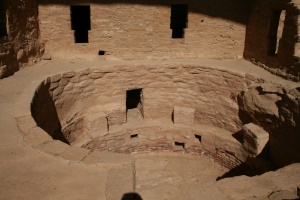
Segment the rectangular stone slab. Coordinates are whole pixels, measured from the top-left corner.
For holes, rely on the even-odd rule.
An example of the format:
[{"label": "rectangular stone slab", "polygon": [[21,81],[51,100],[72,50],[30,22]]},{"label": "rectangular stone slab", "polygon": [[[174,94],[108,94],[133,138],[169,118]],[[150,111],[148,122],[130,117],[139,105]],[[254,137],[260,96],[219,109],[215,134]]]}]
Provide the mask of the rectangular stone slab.
[{"label": "rectangular stone slab", "polygon": [[251,156],[255,157],[260,154],[269,140],[269,134],[262,128],[252,123],[250,123],[243,126],[243,145],[248,152]]},{"label": "rectangular stone slab", "polygon": [[182,107],[178,106],[174,106],[174,125],[183,126],[192,126],[194,122],[194,117],[195,109],[193,108]]}]

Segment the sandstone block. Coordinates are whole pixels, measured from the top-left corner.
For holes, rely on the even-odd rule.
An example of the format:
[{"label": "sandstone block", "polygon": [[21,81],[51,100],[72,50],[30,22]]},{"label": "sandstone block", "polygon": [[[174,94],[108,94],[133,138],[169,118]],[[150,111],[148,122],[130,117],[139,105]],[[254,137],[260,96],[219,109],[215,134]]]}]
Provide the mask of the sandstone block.
[{"label": "sandstone block", "polygon": [[269,140],[269,134],[264,130],[260,127],[252,123],[250,123],[243,126],[243,134],[244,132],[243,139],[243,145],[248,152],[251,156],[255,157],[260,154]]},{"label": "sandstone block", "polygon": [[194,116],[195,110],[194,108],[190,108],[184,107],[174,106],[174,124],[180,126],[192,126],[194,122]]},{"label": "sandstone block", "polygon": [[114,109],[109,115],[108,118],[108,122],[109,126],[118,124],[122,124],[126,122],[126,109],[124,108],[118,108]]},{"label": "sandstone block", "polygon": [[52,83],[59,82],[61,79],[61,75],[59,74],[56,75],[51,77],[51,81]]},{"label": "sandstone block", "polygon": [[107,118],[104,113],[94,113],[86,116],[85,121],[86,119],[86,123],[87,129],[89,133],[93,138],[98,137],[100,137],[108,134],[108,123]]}]

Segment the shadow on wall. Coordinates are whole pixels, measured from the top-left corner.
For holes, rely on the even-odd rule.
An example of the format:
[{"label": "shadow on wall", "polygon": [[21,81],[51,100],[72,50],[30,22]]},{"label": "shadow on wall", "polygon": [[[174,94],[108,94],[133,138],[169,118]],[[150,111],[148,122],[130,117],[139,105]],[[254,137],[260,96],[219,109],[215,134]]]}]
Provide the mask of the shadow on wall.
[{"label": "shadow on wall", "polygon": [[56,109],[55,105],[49,93],[50,82],[45,83],[42,83],[36,91],[32,100],[31,105],[31,110],[32,116],[36,122],[39,127],[41,128],[50,135],[53,139],[62,141],[63,142],[67,144],[69,144],[68,140],[65,137],[61,131],[61,126]]},{"label": "shadow on wall", "polygon": [[131,192],[133,193],[128,193],[124,194],[121,200],[142,200],[141,196],[137,193]]},{"label": "shadow on wall", "polygon": [[[138,0],[90,0],[86,1],[80,0],[73,1],[69,0],[64,1],[58,0],[39,0],[39,4],[60,4],[73,5],[85,3],[86,4],[119,4],[117,3],[126,4],[149,5],[166,6],[170,7],[171,4],[189,4],[189,12],[200,13],[213,17],[221,18],[237,22],[243,24],[247,24],[252,8],[252,6],[255,0],[229,0],[231,1],[223,0],[209,0],[211,1],[203,0],[192,0],[186,1],[180,0],[174,1],[167,3],[167,1],[164,2],[159,0],[146,0],[142,1]],[[226,3],[226,6],[223,5]]]},{"label": "shadow on wall", "polygon": [[265,147],[261,153],[258,156],[254,157],[248,157],[246,161],[238,166],[230,170],[221,176],[216,179],[217,181],[222,179],[227,178],[244,175],[252,177],[253,176],[260,175],[264,173],[269,171],[273,171],[278,169],[271,160],[270,157],[269,150],[270,152],[270,145],[268,142]]}]

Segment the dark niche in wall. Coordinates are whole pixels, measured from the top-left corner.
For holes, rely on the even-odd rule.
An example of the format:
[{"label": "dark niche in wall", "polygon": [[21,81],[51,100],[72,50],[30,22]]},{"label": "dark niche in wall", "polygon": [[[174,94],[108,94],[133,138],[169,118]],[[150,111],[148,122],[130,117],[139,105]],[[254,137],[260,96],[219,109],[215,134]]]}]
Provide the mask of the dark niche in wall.
[{"label": "dark niche in wall", "polygon": [[74,35],[75,43],[88,43],[88,31],[91,30],[90,10],[90,6],[88,5],[73,5],[70,7],[71,15],[71,29],[74,30]]},{"label": "dark niche in wall", "polygon": [[172,30],[172,38],[184,38],[184,29],[187,28],[188,18],[188,5],[186,4],[172,4],[171,7],[171,18],[170,27]]}]

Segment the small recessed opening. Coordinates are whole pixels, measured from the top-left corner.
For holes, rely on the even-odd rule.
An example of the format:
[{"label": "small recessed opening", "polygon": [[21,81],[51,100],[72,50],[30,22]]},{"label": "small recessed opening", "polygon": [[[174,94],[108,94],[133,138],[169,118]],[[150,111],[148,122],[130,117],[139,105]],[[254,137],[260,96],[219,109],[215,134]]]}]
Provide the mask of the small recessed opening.
[{"label": "small recessed opening", "polygon": [[185,148],[185,143],[181,142],[179,142],[175,141],[174,143],[176,147],[179,147],[183,149]]},{"label": "small recessed opening", "polygon": [[4,4],[5,3],[1,0],[0,3],[0,38],[5,37],[3,36],[7,36],[7,32],[6,19],[6,10]]},{"label": "small recessed opening", "polygon": [[184,29],[187,28],[188,18],[188,5],[186,4],[172,4],[171,7],[171,18],[170,27],[172,30],[172,38],[184,38]]},{"label": "small recessed opening", "polygon": [[130,136],[131,140],[138,139],[138,134],[133,134]]},{"label": "small recessed opening", "polygon": [[100,56],[105,55],[106,52],[102,50],[99,50],[98,55],[102,55]]},{"label": "small recessed opening", "polygon": [[132,90],[127,90],[126,97],[126,107],[127,109],[131,109],[138,108],[138,105],[141,103],[142,89],[136,89]]},{"label": "small recessed opening", "polygon": [[74,30],[74,35],[75,43],[88,43],[88,31],[91,30],[90,10],[90,6],[86,5],[74,5],[70,7],[71,15],[71,29]]},{"label": "small recessed opening", "polygon": [[199,140],[200,143],[202,139],[201,135],[195,134],[195,138],[198,140]]},{"label": "small recessed opening", "polygon": [[285,15],[285,11],[283,10],[276,10],[278,11],[273,11],[270,23],[268,39],[269,40],[268,49],[268,55],[273,56],[275,56],[278,52],[279,42],[282,36],[283,31],[284,27]]}]

